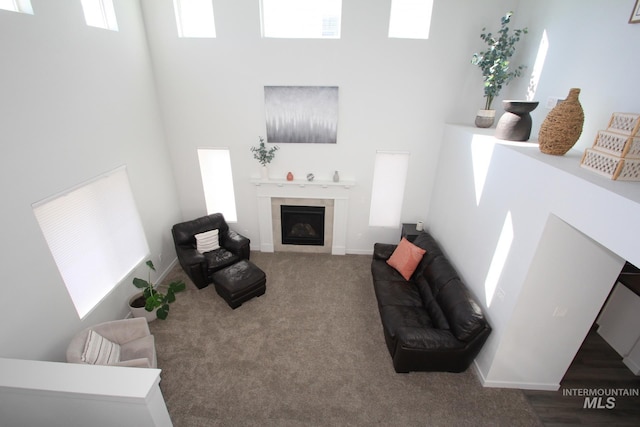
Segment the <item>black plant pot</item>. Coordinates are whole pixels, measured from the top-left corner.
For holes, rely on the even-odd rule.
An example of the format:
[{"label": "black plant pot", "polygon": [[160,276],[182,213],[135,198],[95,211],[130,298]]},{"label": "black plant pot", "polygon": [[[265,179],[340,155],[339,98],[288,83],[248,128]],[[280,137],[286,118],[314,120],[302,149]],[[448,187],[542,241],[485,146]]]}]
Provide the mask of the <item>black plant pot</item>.
[{"label": "black plant pot", "polygon": [[540,103],[536,101],[523,101],[505,100],[502,105],[506,112],[500,118],[496,127],[495,137],[502,140],[519,141],[528,141],[530,137],[532,125],[532,120],[530,114]]}]

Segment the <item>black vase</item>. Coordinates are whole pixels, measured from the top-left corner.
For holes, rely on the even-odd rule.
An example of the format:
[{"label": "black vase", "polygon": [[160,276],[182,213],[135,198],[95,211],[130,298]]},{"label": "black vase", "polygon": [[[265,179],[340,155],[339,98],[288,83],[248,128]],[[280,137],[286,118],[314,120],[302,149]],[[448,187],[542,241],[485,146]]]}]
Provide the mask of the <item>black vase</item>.
[{"label": "black vase", "polygon": [[502,140],[519,141],[528,141],[530,137],[532,125],[532,120],[530,114],[540,103],[536,101],[521,101],[505,100],[502,105],[506,112],[500,118],[496,127],[495,137]]}]

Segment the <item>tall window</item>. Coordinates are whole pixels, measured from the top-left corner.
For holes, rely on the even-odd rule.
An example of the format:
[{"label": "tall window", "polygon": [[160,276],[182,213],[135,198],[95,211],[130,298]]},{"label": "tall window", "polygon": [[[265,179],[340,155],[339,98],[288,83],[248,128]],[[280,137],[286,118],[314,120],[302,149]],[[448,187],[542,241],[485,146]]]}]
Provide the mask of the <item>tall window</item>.
[{"label": "tall window", "polygon": [[33,9],[30,0],[0,0],[0,9],[17,12],[25,13],[29,14],[33,14]]},{"label": "tall window", "polygon": [[116,18],[115,11],[113,4],[113,0],[81,0],[86,23],[89,26],[111,30],[118,31],[118,26]]},{"label": "tall window", "polygon": [[122,167],[75,188],[32,205],[33,210],[60,273],[79,316],[81,319],[91,310],[148,255],[149,249],[135,204],[125,168]]},{"label": "tall window", "polygon": [[376,155],[373,180],[369,222],[369,226],[398,227],[400,224],[401,212],[408,168],[409,152],[400,152],[378,151]]},{"label": "tall window", "polygon": [[262,29],[263,37],[272,38],[340,38],[342,0],[261,0]]},{"label": "tall window", "polygon": [[190,38],[215,38],[216,34],[212,0],[174,0],[174,9],[176,18],[178,33],[179,37]]},{"label": "tall window", "polygon": [[198,154],[207,212],[208,214],[217,213],[222,213],[227,221],[233,222],[237,221],[237,216],[230,153],[228,149],[198,149]]},{"label": "tall window", "polygon": [[433,0],[392,0],[389,27],[389,38],[396,38],[421,39],[428,39],[430,30],[431,20],[433,5]]}]

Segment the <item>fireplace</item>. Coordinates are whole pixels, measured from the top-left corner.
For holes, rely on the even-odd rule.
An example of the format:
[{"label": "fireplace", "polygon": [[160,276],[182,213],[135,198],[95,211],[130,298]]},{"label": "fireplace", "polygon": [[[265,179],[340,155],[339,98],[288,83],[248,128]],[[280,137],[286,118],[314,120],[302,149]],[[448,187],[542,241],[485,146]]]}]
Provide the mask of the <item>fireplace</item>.
[{"label": "fireplace", "polygon": [[281,240],[282,244],[295,245],[306,245],[323,246],[325,233],[325,206],[320,206],[280,205],[281,225]]}]

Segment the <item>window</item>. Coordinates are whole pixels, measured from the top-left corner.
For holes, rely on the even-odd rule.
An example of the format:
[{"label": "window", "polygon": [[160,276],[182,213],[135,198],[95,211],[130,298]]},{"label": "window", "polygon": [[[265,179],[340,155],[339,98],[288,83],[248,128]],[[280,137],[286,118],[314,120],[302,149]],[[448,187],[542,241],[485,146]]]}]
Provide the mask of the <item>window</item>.
[{"label": "window", "polygon": [[113,0],[81,0],[86,23],[89,26],[106,29],[114,31],[118,31],[118,27],[114,8],[113,4]]},{"label": "window", "polygon": [[212,38],[216,37],[212,0],[174,0],[174,9],[176,18],[178,33],[179,37],[190,38]]},{"label": "window", "polygon": [[263,37],[274,38],[340,38],[341,18],[341,6],[342,0],[261,0],[262,27]]},{"label": "window", "polygon": [[392,0],[389,25],[389,38],[428,39],[429,35],[433,5],[433,0]]},{"label": "window", "polygon": [[17,12],[25,13],[29,14],[33,14],[33,9],[30,0],[0,0],[0,9]]},{"label": "window", "polygon": [[408,166],[409,152],[396,152],[380,151],[376,153],[369,221],[369,226],[394,227],[398,227],[400,223],[401,212]]},{"label": "window", "polygon": [[228,149],[198,149],[198,154],[206,204],[207,212],[209,214],[221,212],[224,216],[226,221],[234,222],[237,221],[237,217],[230,153]]},{"label": "window", "polygon": [[109,173],[96,178],[91,181],[33,205],[33,210],[57,266],[80,318],[84,317],[91,310],[148,255],[149,251],[147,243],[129,184],[126,168],[122,167]]}]

